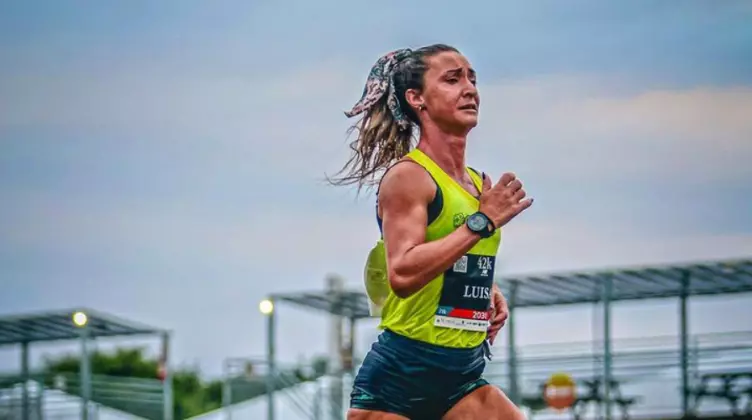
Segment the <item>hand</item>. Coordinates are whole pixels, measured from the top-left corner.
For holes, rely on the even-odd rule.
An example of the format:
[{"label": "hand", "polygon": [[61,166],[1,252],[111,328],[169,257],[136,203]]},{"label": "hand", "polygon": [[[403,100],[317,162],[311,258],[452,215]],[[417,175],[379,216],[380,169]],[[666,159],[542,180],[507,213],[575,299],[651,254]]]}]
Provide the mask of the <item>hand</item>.
[{"label": "hand", "polygon": [[496,284],[494,284],[492,293],[493,313],[490,325],[488,331],[489,344],[493,345],[496,337],[508,318],[509,314],[508,304],[501,291]]},{"label": "hand", "polygon": [[531,206],[533,202],[533,198],[525,199],[526,193],[522,187],[522,184],[513,173],[504,173],[496,185],[492,187],[489,177],[484,177],[483,188],[480,199],[479,211],[486,215],[493,222],[495,229],[505,225],[516,216]]}]

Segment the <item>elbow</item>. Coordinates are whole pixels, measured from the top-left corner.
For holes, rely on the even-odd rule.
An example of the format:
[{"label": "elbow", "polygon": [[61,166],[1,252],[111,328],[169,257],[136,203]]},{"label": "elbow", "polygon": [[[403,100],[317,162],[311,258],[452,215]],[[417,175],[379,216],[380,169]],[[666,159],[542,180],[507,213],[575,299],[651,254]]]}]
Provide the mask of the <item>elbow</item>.
[{"label": "elbow", "polygon": [[411,278],[398,274],[394,272],[389,272],[389,281],[392,291],[398,298],[405,299],[413,295],[416,291],[412,286],[415,282]]}]

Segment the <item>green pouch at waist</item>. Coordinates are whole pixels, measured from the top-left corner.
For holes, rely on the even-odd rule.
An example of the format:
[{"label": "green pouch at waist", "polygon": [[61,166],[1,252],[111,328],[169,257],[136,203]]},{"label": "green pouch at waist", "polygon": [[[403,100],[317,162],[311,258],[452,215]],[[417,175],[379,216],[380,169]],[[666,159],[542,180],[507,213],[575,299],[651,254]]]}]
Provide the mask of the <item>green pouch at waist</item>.
[{"label": "green pouch at waist", "polygon": [[376,317],[380,317],[382,309],[390,290],[387,273],[387,267],[384,243],[380,238],[369,253],[366,263],[364,273],[364,283],[367,295],[369,299],[369,311],[371,316]]}]

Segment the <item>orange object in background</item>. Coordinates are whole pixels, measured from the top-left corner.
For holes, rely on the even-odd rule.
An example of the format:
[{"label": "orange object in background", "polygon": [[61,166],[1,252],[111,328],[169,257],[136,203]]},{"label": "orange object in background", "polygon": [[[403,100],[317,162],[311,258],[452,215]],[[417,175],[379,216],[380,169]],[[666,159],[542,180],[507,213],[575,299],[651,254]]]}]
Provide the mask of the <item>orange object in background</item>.
[{"label": "orange object in background", "polygon": [[545,385],[543,397],[547,405],[551,408],[559,410],[563,410],[571,407],[576,400],[576,384],[572,377],[565,373],[554,373],[548,380]]}]

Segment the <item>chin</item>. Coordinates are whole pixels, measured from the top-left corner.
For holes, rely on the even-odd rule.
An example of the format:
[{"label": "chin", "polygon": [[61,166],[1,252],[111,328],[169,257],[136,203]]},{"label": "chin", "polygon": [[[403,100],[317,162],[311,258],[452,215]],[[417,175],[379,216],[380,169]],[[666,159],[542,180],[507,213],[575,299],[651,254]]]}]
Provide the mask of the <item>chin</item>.
[{"label": "chin", "polygon": [[470,130],[478,125],[478,117],[476,116],[465,116],[458,121],[458,125],[460,125],[464,127],[469,131]]},{"label": "chin", "polygon": [[455,114],[455,125],[465,127],[468,129],[474,128],[478,123],[478,112],[473,113],[469,112],[460,112],[459,114]]},{"label": "chin", "polygon": [[457,135],[465,135],[475,127],[477,126],[478,122],[477,115],[469,115],[461,115],[454,118],[444,120],[439,126],[444,132],[453,133]]}]

